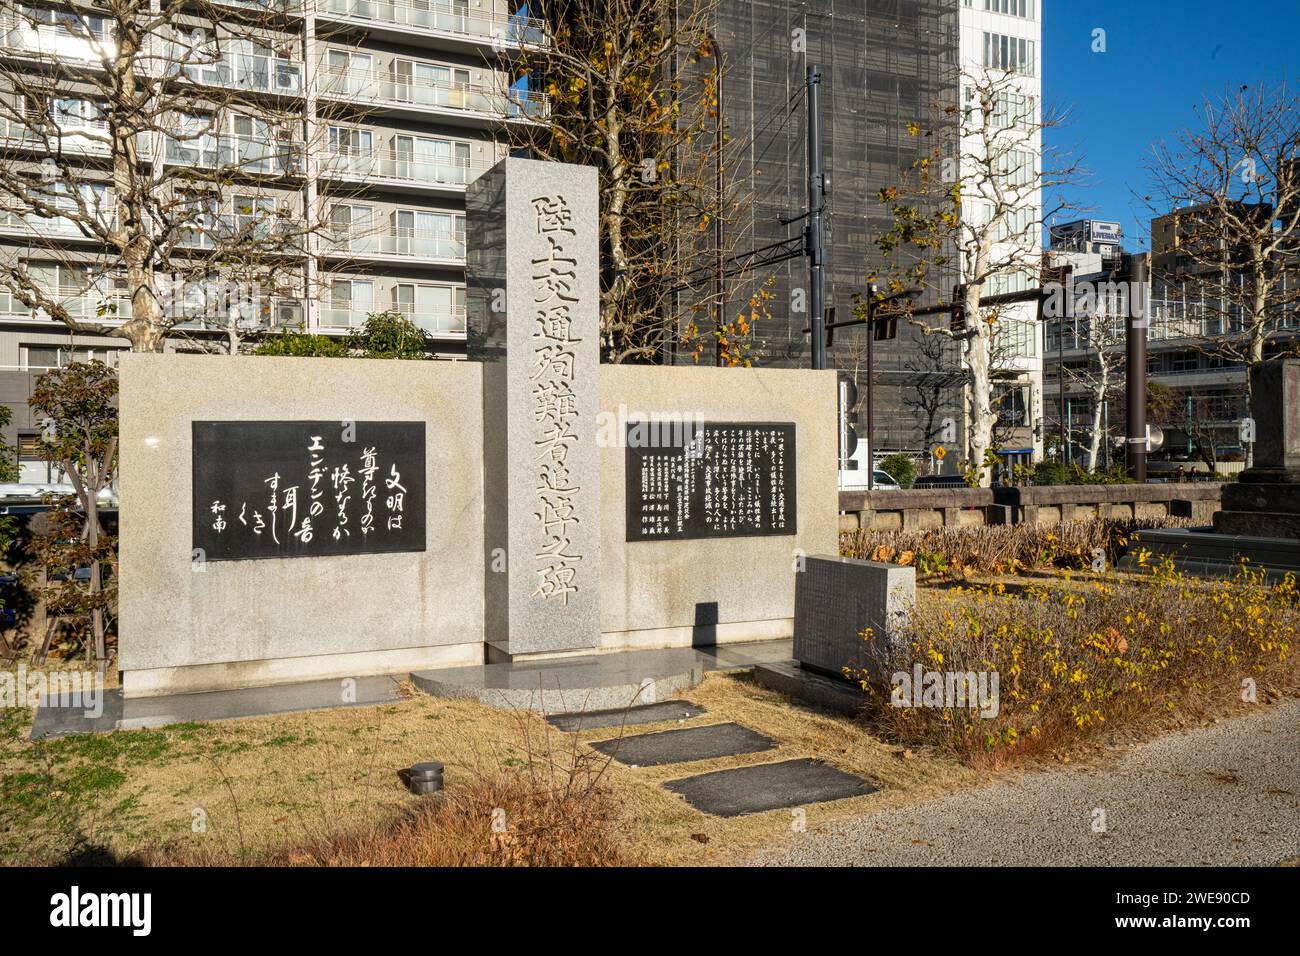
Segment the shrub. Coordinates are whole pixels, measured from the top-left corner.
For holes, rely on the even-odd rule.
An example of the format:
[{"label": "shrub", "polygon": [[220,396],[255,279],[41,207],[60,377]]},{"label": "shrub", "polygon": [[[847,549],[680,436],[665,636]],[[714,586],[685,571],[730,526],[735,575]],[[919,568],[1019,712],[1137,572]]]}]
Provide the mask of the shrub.
[{"label": "shrub", "polygon": [[984,672],[998,675],[997,714],[988,718],[963,706],[893,707],[889,690],[862,682],[869,691],[868,716],[879,731],[908,745],[931,745],[973,763],[986,763],[1068,748],[1115,725],[1132,727],[1209,703],[1239,702],[1247,678],[1256,683],[1260,699],[1278,696],[1270,681],[1292,688],[1298,678],[1293,650],[1300,621],[1300,605],[1294,576],[1269,586],[1262,572],[1243,569],[1236,578],[1209,582],[1185,577],[1166,559],[1142,579],[1123,581],[1101,576],[1013,593],[999,585],[957,593],[953,601],[919,606],[903,639],[890,654],[885,673],[912,673],[918,663],[926,671],[952,673]]},{"label": "shrub", "polygon": [[261,356],[300,357],[347,357],[349,353],[346,344],[338,339],[323,335],[306,333],[295,331],[284,331],[267,336],[255,348],[253,354]]},{"label": "shrub", "polygon": [[904,489],[911,488],[917,476],[916,464],[910,456],[903,453],[896,453],[888,456],[881,462],[880,469],[889,475]]},{"label": "shrub", "polygon": [[398,310],[369,314],[363,328],[354,332],[350,346],[364,357],[371,358],[416,360],[429,358],[427,333]]}]

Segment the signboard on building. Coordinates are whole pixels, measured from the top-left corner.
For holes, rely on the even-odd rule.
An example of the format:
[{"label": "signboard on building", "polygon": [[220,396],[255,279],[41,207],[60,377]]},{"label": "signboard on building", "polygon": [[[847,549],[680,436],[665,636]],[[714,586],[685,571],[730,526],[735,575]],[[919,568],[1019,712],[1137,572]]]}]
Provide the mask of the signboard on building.
[{"label": "signboard on building", "polygon": [[196,562],[425,551],[425,424],[421,422],[345,422],[333,421],[198,421],[192,423],[192,539]]},{"label": "signboard on building", "polygon": [[647,434],[671,434],[667,429],[647,429],[643,423],[627,423],[626,476],[626,541],[781,535],[796,533],[796,460],[794,423],[703,422],[666,442],[646,442],[640,439]]},{"label": "signboard on building", "polygon": [[1119,245],[1122,241],[1122,232],[1120,223],[1114,222],[1093,220],[1090,224],[1090,235],[1092,243]]}]

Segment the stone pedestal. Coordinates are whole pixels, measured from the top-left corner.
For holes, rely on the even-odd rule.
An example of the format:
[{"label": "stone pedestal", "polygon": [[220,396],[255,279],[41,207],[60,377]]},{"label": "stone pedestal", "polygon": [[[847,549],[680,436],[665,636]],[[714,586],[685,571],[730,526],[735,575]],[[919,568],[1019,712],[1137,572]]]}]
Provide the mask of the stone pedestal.
[{"label": "stone pedestal", "polygon": [[1300,359],[1280,359],[1260,364],[1251,369],[1252,404],[1251,409],[1255,430],[1254,459],[1252,467],[1242,472],[1238,482],[1224,485],[1221,511],[1214,515],[1214,531],[1223,534],[1271,537],[1300,537],[1300,376]]},{"label": "stone pedestal", "polygon": [[598,183],[595,168],[508,158],[470,185],[467,195],[467,297],[470,358],[484,362],[483,388],[485,493],[485,637],[494,656],[511,658],[593,649],[599,642],[600,522],[599,463],[596,442],[599,395]]},{"label": "stone pedestal", "polygon": [[[796,573],[796,587],[793,656],[802,666],[843,678],[846,667],[856,680],[864,671],[874,681],[885,681],[893,646],[906,639],[904,632],[915,604],[915,568],[843,557],[809,556],[803,571]],[[871,640],[864,639],[862,631],[871,628]]]}]

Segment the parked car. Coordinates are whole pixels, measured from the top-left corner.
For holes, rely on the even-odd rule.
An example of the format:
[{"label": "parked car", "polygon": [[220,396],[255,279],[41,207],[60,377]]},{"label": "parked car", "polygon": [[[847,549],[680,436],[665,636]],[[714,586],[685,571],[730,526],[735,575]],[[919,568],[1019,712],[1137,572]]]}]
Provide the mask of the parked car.
[{"label": "parked car", "polygon": [[878,468],[873,470],[872,481],[875,490],[901,490],[901,486],[887,473]]}]

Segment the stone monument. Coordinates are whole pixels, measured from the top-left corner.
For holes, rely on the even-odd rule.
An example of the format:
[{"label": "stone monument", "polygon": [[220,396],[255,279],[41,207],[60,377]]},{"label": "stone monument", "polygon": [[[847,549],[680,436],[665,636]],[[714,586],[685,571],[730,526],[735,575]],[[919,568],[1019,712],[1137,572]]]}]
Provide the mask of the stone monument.
[{"label": "stone monument", "polygon": [[1269,360],[1250,369],[1252,400],[1251,411],[1255,432],[1253,465],[1241,473],[1237,482],[1224,485],[1222,497],[1223,510],[1213,515],[1214,530],[1220,534],[1300,538],[1300,358]]},{"label": "stone monument", "polygon": [[595,438],[599,399],[598,173],[594,168],[508,157],[469,186],[467,197],[467,297],[470,358],[483,363],[485,522],[485,636],[490,656],[500,659],[588,650],[599,644],[600,526],[599,456]]}]

